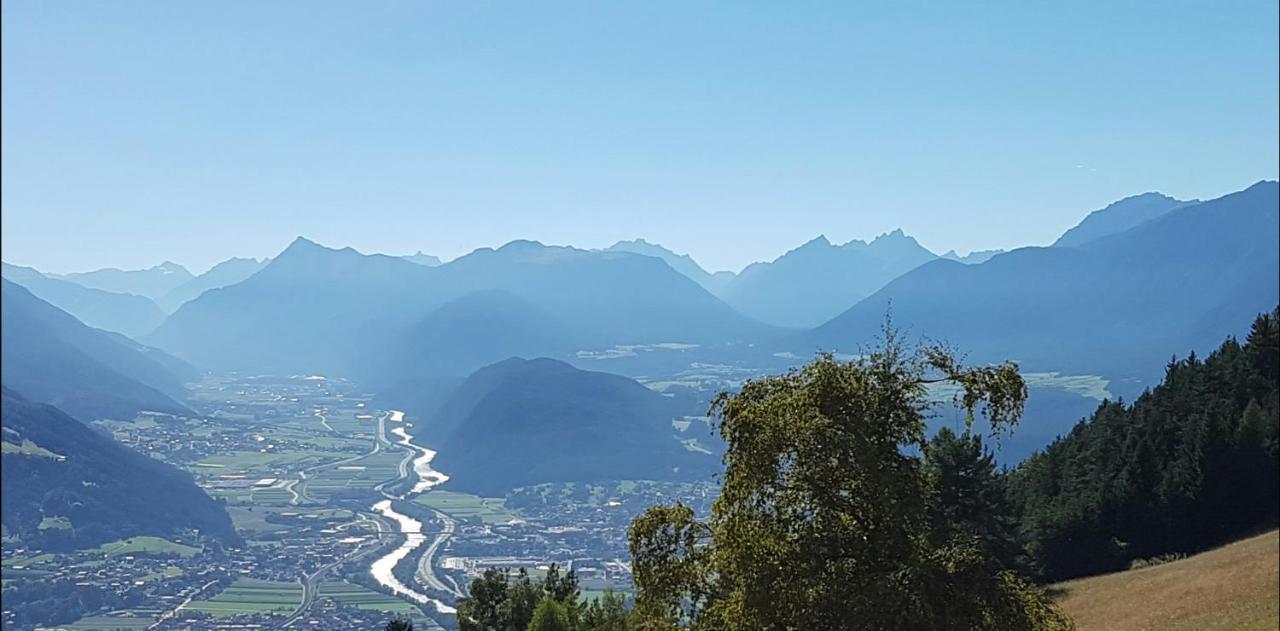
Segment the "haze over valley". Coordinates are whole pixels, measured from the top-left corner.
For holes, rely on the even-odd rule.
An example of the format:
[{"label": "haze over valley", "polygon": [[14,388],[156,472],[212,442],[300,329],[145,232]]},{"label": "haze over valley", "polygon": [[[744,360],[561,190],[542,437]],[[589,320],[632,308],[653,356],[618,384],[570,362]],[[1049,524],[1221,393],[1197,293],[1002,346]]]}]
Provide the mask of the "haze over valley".
[{"label": "haze over valley", "polygon": [[0,54],[0,629],[19,631],[221,631],[318,629],[492,631],[1081,631],[1121,629],[1278,629],[1280,486],[1280,7],[1273,2],[1191,3],[717,5],[665,2],[592,4],[344,3],[61,3],[3,0]]}]

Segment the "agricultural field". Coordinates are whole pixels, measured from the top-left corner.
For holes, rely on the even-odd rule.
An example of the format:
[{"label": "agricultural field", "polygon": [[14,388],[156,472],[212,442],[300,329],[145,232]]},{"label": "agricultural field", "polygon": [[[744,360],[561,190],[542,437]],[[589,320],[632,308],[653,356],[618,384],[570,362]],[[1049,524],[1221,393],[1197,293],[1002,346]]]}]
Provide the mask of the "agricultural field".
[{"label": "agricultural field", "polygon": [[109,557],[131,554],[147,553],[158,554],[172,554],[184,557],[189,557],[200,553],[201,548],[194,547],[169,541],[158,537],[146,536],[139,536],[131,538],[107,543],[98,547],[97,551]]},{"label": "agricultural field", "polygon": [[367,491],[385,481],[397,478],[399,466],[405,455],[399,450],[384,450],[375,454],[355,459],[333,467],[327,467],[309,474],[307,479],[298,485],[308,498],[324,502],[335,493],[351,490]]},{"label": "agricultural field", "polygon": [[151,625],[155,624],[156,618],[148,612],[136,612],[135,615],[96,615],[84,617],[69,625],[61,625],[57,629],[69,631],[138,631],[148,629]]},{"label": "agricultural field", "polygon": [[329,598],[340,603],[370,610],[409,614],[420,613],[419,609],[403,600],[354,584],[343,581],[322,582],[318,594],[322,598]]},{"label": "agricultural field", "polygon": [[217,617],[261,613],[289,613],[299,605],[302,599],[302,586],[298,583],[269,581],[249,579],[238,579],[232,585],[208,600],[194,601],[187,605],[187,609],[205,612]]},{"label": "agricultural field", "polygon": [[1143,629],[1177,631],[1224,630],[1276,630],[1280,623],[1280,533],[1273,531],[1184,559],[1134,570],[1070,581],[1051,588],[1061,608],[1074,619],[1079,631]]},{"label": "agricultural field", "polygon": [[478,516],[484,523],[505,523],[518,516],[504,508],[505,500],[501,498],[487,498],[465,493],[438,490],[428,492],[414,498],[414,502],[437,510],[457,519],[465,520]]}]

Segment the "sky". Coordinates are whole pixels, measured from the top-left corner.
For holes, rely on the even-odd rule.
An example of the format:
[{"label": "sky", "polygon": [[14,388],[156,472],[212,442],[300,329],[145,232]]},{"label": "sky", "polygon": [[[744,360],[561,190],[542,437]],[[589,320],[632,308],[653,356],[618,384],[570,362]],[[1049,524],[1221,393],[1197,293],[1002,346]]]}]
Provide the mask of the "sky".
[{"label": "sky", "polygon": [[1212,198],[1278,175],[1277,2],[845,2],[829,3],[680,2],[596,3],[53,2],[5,0],[1,6],[0,237],[4,260],[58,273],[102,267],[143,268],[169,259],[199,271],[228,256],[273,256],[299,234],[325,244],[399,255],[421,250],[447,258],[519,238],[594,248],[638,236],[691,255],[711,271],[773,258],[821,233],[837,243],[901,228],[935,252],[1048,244],[1087,213],[1128,195],[1156,190],[1181,198]]}]

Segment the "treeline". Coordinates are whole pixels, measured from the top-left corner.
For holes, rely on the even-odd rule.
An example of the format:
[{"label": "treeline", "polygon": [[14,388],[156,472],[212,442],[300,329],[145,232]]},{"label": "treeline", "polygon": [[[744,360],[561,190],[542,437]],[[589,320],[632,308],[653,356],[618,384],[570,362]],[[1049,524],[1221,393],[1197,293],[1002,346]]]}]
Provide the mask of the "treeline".
[{"label": "treeline", "polygon": [[1007,477],[1007,493],[1018,516],[1023,544],[1042,580],[1056,580],[1127,568],[1132,561],[1174,552],[1196,552],[1277,522],[1280,494],[1280,310],[1257,317],[1244,344],[1230,338],[1204,360],[1194,355],[1169,363],[1164,382],[1129,404],[1105,401],[1094,414],[1041,452],[1033,455]]},{"label": "treeline", "polygon": [[458,604],[459,631],[519,630],[538,631],[626,631],[629,616],[623,593],[605,592],[599,599],[581,601],[578,580],[572,571],[563,574],[553,563],[542,580],[532,580],[524,568],[514,573],[504,569],[491,568],[471,583],[468,596]]}]

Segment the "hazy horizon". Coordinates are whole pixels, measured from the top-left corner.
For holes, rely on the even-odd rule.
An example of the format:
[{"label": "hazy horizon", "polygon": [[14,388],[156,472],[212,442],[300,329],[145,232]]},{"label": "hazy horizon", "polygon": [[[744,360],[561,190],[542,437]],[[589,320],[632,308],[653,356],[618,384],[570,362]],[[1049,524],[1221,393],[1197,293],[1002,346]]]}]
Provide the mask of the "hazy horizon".
[{"label": "hazy horizon", "polygon": [[322,243],[388,253],[428,252],[446,259],[520,238],[592,248],[639,237],[692,256],[708,270],[732,270],[773,258],[821,233],[836,243],[902,229],[936,253],[1048,244],[1087,213],[1129,195],[1155,190],[1179,198],[1211,198],[1279,175],[1275,4],[1024,6],[756,8],[732,13],[672,3],[633,7],[386,5],[377,10],[328,5],[300,14],[287,6],[195,7],[178,11],[165,5],[56,5],[16,1],[3,4],[3,244],[6,260],[56,272],[110,267],[145,268],[167,259],[199,271],[228,256],[269,257],[300,233]]}]

